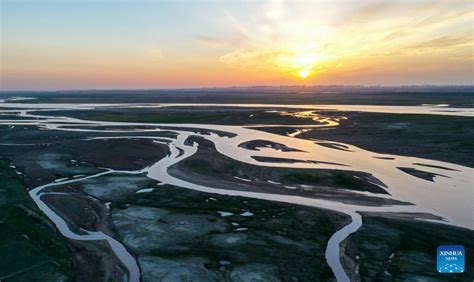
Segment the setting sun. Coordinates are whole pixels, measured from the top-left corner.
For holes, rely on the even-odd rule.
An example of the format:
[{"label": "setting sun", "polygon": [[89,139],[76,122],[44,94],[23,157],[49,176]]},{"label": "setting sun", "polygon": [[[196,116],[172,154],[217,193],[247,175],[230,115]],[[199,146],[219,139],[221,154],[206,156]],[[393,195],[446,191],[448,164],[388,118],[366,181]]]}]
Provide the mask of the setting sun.
[{"label": "setting sun", "polygon": [[274,55],[274,64],[277,69],[282,72],[293,76],[293,75],[297,76],[301,78],[306,78],[312,75],[318,63],[317,48],[313,45],[305,48],[293,48],[289,50],[281,50],[278,54]]},{"label": "setting sun", "polygon": [[303,78],[307,78],[309,75],[310,74],[308,70],[304,69],[305,70],[301,70],[298,74],[299,77]]}]

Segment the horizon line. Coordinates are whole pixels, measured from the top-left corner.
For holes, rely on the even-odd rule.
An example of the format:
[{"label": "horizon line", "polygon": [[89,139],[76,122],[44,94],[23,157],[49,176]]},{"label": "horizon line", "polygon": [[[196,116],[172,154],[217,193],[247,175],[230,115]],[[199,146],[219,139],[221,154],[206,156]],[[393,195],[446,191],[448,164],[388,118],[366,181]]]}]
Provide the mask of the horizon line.
[{"label": "horizon line", "polygon": [[396,85],[382,85],[346,84],[308,85],[277,85],[279,86],[261,85],[235,86],[215,86],[193,87],[161,87],[139,88],[78,88],[56,89],[38,89],[34,90],[30,89],[5,89],[7,90],[0,89],[0,93],[25,92],[33,92],[37,93],[46,92],[72,92],[111,91],[150,91],[179,90],[183,91],[188,90],[218,90],[241,89],[269,89],[302,88],[312,89],[323,88],[357,88],[361,89],[368,88],[420,88],[426,87],[427,88],[459,88],[461,87],[474,88],[474,83],[472,84],[418,84]]}]

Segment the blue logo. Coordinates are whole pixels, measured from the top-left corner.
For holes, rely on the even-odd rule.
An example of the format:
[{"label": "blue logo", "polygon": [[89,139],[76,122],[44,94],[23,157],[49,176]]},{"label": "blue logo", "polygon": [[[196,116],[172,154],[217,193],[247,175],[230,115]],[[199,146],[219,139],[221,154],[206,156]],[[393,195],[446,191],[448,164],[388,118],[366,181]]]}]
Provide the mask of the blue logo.
[{"label": "blue logo", "polygon": [[465,250],[464,246],[460,245],[440,245],[437,249],[437,269],[439,273],[463,273],[465,269]]}]

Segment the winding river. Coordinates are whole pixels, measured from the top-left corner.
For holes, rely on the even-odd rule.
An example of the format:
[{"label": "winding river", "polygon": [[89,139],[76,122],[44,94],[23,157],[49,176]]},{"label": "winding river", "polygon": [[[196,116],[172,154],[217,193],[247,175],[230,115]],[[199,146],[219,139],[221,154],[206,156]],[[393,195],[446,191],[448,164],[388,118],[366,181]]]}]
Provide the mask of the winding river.
[{"label": "winding river", "polygon": [[[45,188],[113,173],[147,173],[148,177],[179,187],[211,193],[240,196],[305,205],[341,212],[351,217],[352,221],[332,235],[328,243],[325,255],[328,263],[338,281],[350,281],[340,259],[340,243],[350,235],[358,230],[363,223],[360,212],[403,212],[435,215],[438,219],[429,219],[436,222],[470,229],[474,229],[473,213],[474,207],[473,181],[474,169],[444,162],[411,157],[375,153],[348,144],[331,142],[346,149],[340,150],[320,145],[311,140],[299,139],[294,136],[282,136],[257,130],[249,126],[238,126],[199,124],[168,124],[92,121],[60,116],[48,116],[40,115],[40,111],[53,110],[64,110],[91,109],[111,107],[130,108],[176,106],[196,106],[187,104],[33,104],[0,102],[0,113],[20,116],[22,119],[0,120],[0,125],[20,126],[35,126],[48,130],[95,132],[129,132],[135,134],[130,136],[94,137],[92,139],[125,138],[150,138],[169,147],[170,154],[149,167],[139,171],[115,171],[111,170],[87,177],[47,184],[30,190],[30,195],[39,207],[54,223],[64,236],[77,240],[106,240],[128,271],[130,281],[139,281],[140,273],[136,261],[121,243],[104,233],[83,230],[85,234],[77,234],[70,230],[65,221],[41,200]],[[169,167],[195,154],[200,149],[197,143],[190,144],[185,142],[191,136],[198,136],[212,142],[219,153],[238,161],[260,166],[323,169],[333,169],[365,172],[370,173],[386,185],[385,189],[391,195],[383,197],[404,202],[408,202],[413,205],[390,205],[370,206],[342,203],[338,201],[318,199],[301,196],[221,189],[200,185],[174,177],[167,173]],[[202,106],[216,107],[223,106],[299,109],[330,109],[352,111],[435,114],[444,115],[474,116],[474,109],[450,108],[431,106],[408,107],[404,106],[371,106],[329,105],[325,106],[303,105],[230,105],[207,104]],[[257,150],[249,150],[239,145],[255,140],[263,140],[284,145],[295,150],[288,151],[262,147]],[[402,171],[399,167],[415,169],[437,175],[432,181],[419,178]],[[159,132],[161,131],[174,132],[177,137],[171,138],[140,136],[142,132]],[[337,121],[321,119],[316,127],[337,125]],[[293,163],[277,162],[277,158],[294,160]],[[363,192],[370,197],[382,197],[378,194]],[[271,157],[271,161],[260,161]]]}]

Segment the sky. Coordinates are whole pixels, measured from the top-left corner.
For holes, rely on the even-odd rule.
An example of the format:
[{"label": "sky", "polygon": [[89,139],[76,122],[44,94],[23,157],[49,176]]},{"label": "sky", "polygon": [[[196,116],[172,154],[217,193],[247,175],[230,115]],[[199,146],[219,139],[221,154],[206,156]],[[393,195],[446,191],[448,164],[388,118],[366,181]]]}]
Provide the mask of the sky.
[{"label": "sky", "polygon": [[178,88],[270,85],[325,85],[329,84],[372,85],[473,84],[474,70],[474,1],[261,1],[179,1],[45,0],[0,0],[0,90],[121,89]]}]

